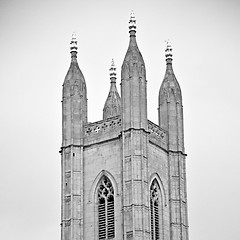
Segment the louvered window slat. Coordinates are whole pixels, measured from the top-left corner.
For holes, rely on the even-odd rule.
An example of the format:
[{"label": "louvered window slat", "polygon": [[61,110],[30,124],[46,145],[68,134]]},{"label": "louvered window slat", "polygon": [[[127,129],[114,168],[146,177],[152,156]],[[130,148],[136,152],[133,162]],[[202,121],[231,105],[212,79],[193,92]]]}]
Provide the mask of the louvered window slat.
[{"label": "louvered window slat", "polygon": [[153,211],[153,204],[152,199],[150,203],[151,217],[151,239],[154,239],[154,226]]},{"label": "louvered window slat", "polygon": [[108,205],[108,209],[107,213],[108,217],[108,239],[110,239],[114,237],[114,202],[112,198],[112,201],[107,204]]},{"label": "louvered window slat", "polygon": [[150,190],[150,204],[151,228],[151,240],[160,240],[160,229],[159,210],[159,203],[160,189],[156,179],[152,182],[152,184]]},{"label": "louvered window slat", "polygon": [[105,203],[102,203],[98,205],[99,219],[99,239],[105,239],[106,237],[106,228],[105,224],[106,226],[105,221],[106,223],[105,217],[106,219],[105,212]]}]

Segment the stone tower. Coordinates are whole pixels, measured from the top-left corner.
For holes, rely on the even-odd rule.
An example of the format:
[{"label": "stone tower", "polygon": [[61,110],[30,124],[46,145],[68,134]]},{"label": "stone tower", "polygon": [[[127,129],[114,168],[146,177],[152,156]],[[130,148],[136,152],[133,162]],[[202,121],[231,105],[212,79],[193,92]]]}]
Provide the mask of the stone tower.
[{"label": "stone tower", "polygon": [[184,141],[183,128],[183,114],[181,90],[173,71],[172,64],[172,50],[170,44],[167,45],[166,54],[166,73],[159,92],[159,105],[158,109],[159,119],[158,125],[148,120],[147,115],[147,86],[145,64],[136,41],[136,21],[132,12],[129,23],[129,31],[130,37],[128,49],[123,62],[121,72],[121,99],[116,86],[116,68],[113,61],[110,70],[110,90],[103,109],[103,120],[89,124],[87,117],[87,93],[85,80],[77,62],[77,42],[74,34],[71,43],[71,63],[63,84],[62,115],[62,140],[61,155],[62,175],[61,240],[98,240],[104,239],[127,240],[188,240],[187,204]]}]

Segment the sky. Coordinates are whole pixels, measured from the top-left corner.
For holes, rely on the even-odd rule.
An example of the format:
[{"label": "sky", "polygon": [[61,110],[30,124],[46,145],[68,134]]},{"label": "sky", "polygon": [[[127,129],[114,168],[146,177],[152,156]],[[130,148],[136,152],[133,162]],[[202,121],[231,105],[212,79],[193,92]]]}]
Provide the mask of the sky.
[{"label": "sky", "polygon": [[165,41],[171,39],[173,51],[173,67],[183,94],[184,115],[185,147],[187,155],[187,179],[189,232],[190,240],[215,239],[221,240],[232,239],[239,239],[240,189],[240,157],[238,152],[240,131],[240,93],[240,63],[240,2],[236,0],[179,0],[144,0],[87,0],[57,0],[40,1],[32,0],[0,0],[0,71],[1,81],[0,94],[1,98],[0,105],[1,112],[0,123],[1,136],[0,141],[1,148],[0,155],[0,225],[1,239],[8,240],[16,239],[25,240],[60,240],[60,156],[59,152],[61,144],[61,106],[62,84],[70,64],[69,45],[72,33],[76,32],[78,40],[78,63],[85,77],[87,86],[89,121],[94,122],[102,119],[102,110],[110,88],[109,71],[112,57],[117,66],[117,86],[120,93],[120,69],[129,43],[128,24],[131,11],[134,11],[137,22],[137,43],[145,61],[148,86],[148,118],[157,124],[158,92],[165,73]]}]

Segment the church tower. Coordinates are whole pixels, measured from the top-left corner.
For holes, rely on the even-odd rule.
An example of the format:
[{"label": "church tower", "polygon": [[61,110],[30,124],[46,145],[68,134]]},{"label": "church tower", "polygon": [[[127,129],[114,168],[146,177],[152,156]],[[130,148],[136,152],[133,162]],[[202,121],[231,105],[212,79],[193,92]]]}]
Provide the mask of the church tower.
[{"label": "church tower", "polygon": [[170,44],[167,45],[166,54],[166,73],[160,88],[158,112],[159,120],[158,125],[147,119],[147,85],[145,64],[136,40],[136,19],[132,12],[129,23],[129,45],[121,69],[121,98],[116,87],[117,80],[116,69],[113,60],[110,69],[110,89],[103,108],[103,120],[91,123],[87,119],[87,97],[86,82],[77,62],[77,41],[74,34],[70,45],[71,63],[63,84],[62,115],[62,143],[61,152],[62,180],[61,240],[105,240],[109,239],[122,240],[188,240],[187,204],[185,159],[183,127],[183,114],[181,90],[173,71],[172,64],[172,49]]}]

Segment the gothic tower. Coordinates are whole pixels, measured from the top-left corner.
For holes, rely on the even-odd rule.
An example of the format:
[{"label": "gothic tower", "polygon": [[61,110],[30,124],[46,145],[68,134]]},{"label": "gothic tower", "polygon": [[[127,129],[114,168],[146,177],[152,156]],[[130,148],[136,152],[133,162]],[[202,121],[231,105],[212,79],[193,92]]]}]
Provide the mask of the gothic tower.
[{"label": "gothic tower", "polygon": [[128,240],[188,240],[186,181],[184,141],[183,128],[183,114],[181,90],[173,71],[172,64],[172,49],[168,43],[166,51],[166,73],[159,92],[159,125],[155,124],[147,119],[147,87],[145,63],[136,41],[136,21],[132,12],[129,23],[129,45],[121,69],[121,98],[118,92],[116,84],[117,80],[116,69],[113,60],[110,69],[110,89],[103,110],[103,119],[97,122],[91,123],[87,121],[87,93],[85,80],[77,62],[77,42],[74,34],[71,43],[71,63],[63,85],[62,114],[62,145],[61,149],[62,181],[61,236],[61,240],[98,240],[105,239]]}]

